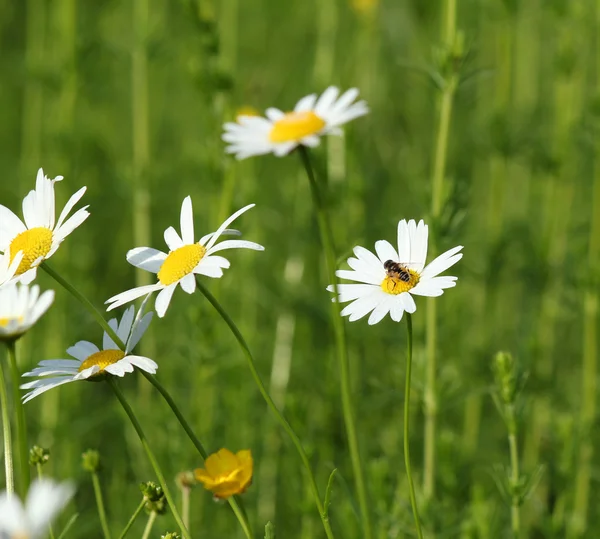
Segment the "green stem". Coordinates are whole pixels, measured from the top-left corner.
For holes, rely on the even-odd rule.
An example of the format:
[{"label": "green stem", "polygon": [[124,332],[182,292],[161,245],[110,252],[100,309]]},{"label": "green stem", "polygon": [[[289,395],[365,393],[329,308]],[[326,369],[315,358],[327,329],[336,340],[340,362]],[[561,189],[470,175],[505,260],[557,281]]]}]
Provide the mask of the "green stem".
[{"label": "green stem", "polygon": [[107,519],[102,493],[101,487],[98,475],[95,471],[91,473],[93,486],[96,502],[99,517],[102,529],[105,539],[111,539],[111,535]]},{"label": "green stem", "polygon": [[187,539],[191,537],[180,516],[163,474],[157,461],[152,451],[140,424],[133,411],[117,384],[113,377],[108,377],[107,380],[114,392],[134,427],[148,458],[161,485],[173,516],[181,530],[183,537]]},{"label": "green stem", "polygon": [[[343,413],[349,449],[357,492],[361,515],[362,530],[364,539],[372,539],[373,535],[362,461],[361,460],[352,401],[353,396],[351,387],[349,361],[343,319],[340,314],[341,310],[339,302],[335,301],[331,303],[331,316],[334,328],[336,348],[340,372]],[[309,180],[313,201],[316,210],[321,239],[325,253],[327,271],[329,282],[333,285],[336,296],[338,283],[336,272],[336,259],[333,242],[333,235],[326,207],[310,161],[308,150],[303,146],[299,146],[298,151]]]},{"label": "green stem", "polygon": [[[437,305],[434,298],[429,298],[427,302],[426,327],[426,380],[424,396],[425,425],[424,448],[424,495],[427,500],[433,498],[435,493],[435,466],[437,415],[437,386],[436,382],[437,366],[436,350],[437,344]],[[458,83],[457,75],[452,75],[443,88],[441,97],[439,126],[433,168],[431,215],[435,233],[437,232],[444,199],[444,184],[447,155],[449,131],[454,94]],[[435,251],[435,237],[432,233],[430,242]],[[446,30],[449,34],[453,27],[448,21]],[[449,5],[449,13],[454,12]]]},{"label": "green stem", "polygon": [[43,262],[40,267],[49,275],[78,300],[94,317],[98,323],[117,345],[123,350],[125,350],[125,345],[108,324],[101,312],[81,293],[50,267],[47,262]]},{"label": "green stem", "polygon": [[412,476],[410,456],[409,430],[410,412],[409,408],[410,402],[412,359],[413,339],[412,318],[411,313],[406,313],[407,329],[407,349],[406,372],[404,408],[404,452],[406,472],[409,485],[409,493],[412,510],[419,539],[423,539],[423,535],[416,500],[414,484]]},{"label": "green stem", "polygon": [[243,336],[231,318],[215,298],[204,285],[200,279],[196,278],[198,288],[216,310],[226,323],[234,335],[244,354],[247,360],[251,373],[260,392],[268,406],[274,415],[291,439],[298,452],[308,474],[310,486],[326,534],[329,539],[333,539],[333,534],[327,513],[321,500],[317,484],[307,455],[297,435],[287,420],[280,412],[266,389],[264,384],[256,367],[253,356]]},{"label": "green stem", "polygon": [[181,488],[182,500],[182,509],[181,507],[182,518],[184,523],[188,529],[190,528],[189,523],[190,513],[189,515],[190,495],[191,489],[185,486]]},{"label": "green stem", "polygon": [[17,362],[16,341],[12,340],[7,343],[10,371],[11,369],[11,381],[13,389],[13,400],[16,418],[17,434],[17,447],[19,459],[20,479],[20,494],[23,498],[29,487],[30,479],[29,456],[28,452],[27,431],[25,414],[19,391],[20,381],[20,375]]},{"label": "green stem", "polygon": [[520,506],[521,502],[520,495],[517,490],[520,482],[520,474],[516,422],[514,406],[510,404],[507,409],[508,428],[509,432],[508,436],[510,453],[511,469],[511,486],[514,492],[512,493],[511,516],[511,520],[513,536],[516,539],[520,536]]},{"label": "green stem", "polygon": [[129,520],[127,524],[119,536],[119,539],[123,539],[126,535],[133,524],[143,509],[146,503],[146,499],[144,496],[133,514]]},{"label": "green stem", "polygon": [[[82,294],[74,287],[53,270],[44,262],[41,267],[53,278],[79,301],[83,304],[94,317],[101,327],[122,350],[125,350],[126,346],[107,322],[99,310]],[[146,378],[159,392],[163,397],[171,409],[186,433],[204,460],[207,458],[208,454],[184,417],[168,392],[158,381],[154,376],[144,371],[141,371]],[[228,502],[248,538],[252,537],[251,531],[243,514],[239,507],[238,501],[234,498],[229,498]]]},{"label": "green stem", "polygon": [[2,420],[4,447],[5,475],[6,489],[8,496],[12,496],[14,492],[13,457],[12,450],[11,429],[6,386],[2,365],[0,363],[0,404]]},{"label": "green stem", "polygon": [[154,522],[156,518],[157,514],[156,512],[152,511],[149,516],[147,523],[142,536],[142,539],[147,539],[150,537],[150,533],[152,529]]}]

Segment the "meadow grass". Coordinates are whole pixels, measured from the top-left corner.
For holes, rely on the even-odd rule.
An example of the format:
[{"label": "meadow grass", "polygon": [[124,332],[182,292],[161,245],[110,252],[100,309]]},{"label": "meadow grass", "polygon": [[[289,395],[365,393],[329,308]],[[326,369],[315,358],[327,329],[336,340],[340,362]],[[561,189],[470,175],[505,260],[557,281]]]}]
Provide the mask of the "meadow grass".
[{"label": "meadow grass", "polygon": [[[331,138],[311,153],[319,176],[327,181],[334,239],[341,266],[355,244],[371,248],[377,239],[394,240],[398,219],[425,218],[433,233],[429,259],[457,244],[465,245],[464,258],[453,270],[459,285],[431,303],[419,297],[415,314],[410,443],[416,491],[426,538],[596,538],[600,517],[594,497],[598,474],[596,421],[598,300],[600,260],[600,171],[597,158],[600,109],[599,5],[591,0],[403,0],[316,0],[307,2],[267,0],[140,0],[92,3],[73,0],[26,0],[0,8],[1,203],[17,212],[41,165],[49,176],[65,175],[57,191],[58,207],[79,187],[87,184],[91,217],[64,242],[51,264],[99,307],[109,297],[144,281],[125,260],[127,250],[138,245],[163,246],[162,230],[177,223],[182,198],[192,195],[197,230],[214,230],[231,212],[251,202],[258,205],[239,222],[245,237],[266,246],[265,253],[237,251],[224,278],[204,283],[243,332],[275,403],[293,425],[307,451],[322,497],[334,468],[329,517],[337,539],[363,539],[354,474],[345,431],[325,265],[309,186],[297,156],[255,158],[239,162],[224,154],[221,126],[243,107],[289,109],[302,96],[334,85],[359,88],[372,112],[346,127],[344,138]],[[309,539],[325,536],[297,452],[262,400],[232,333],[202,295],[177,292],[166,317],[151,324],[142,350],[159,364],[158,379],[168,389],[208,451],[251,448],[255,461],[254,482],[242,499],[257,538],[269,520],[280,538]],[[117,538],[141,500],[138,483],[156,478],[135,433],[107,384],[69,384],[26,404],[29,440],[52,451],[44,475],[77,481],[77,495],[54,529],[60,529],[75,511],[80,513],[67,537],[101,537],[91,476],[81,468],[81,454],[92,447],[101,453],[100,480],[111,534]],[[416,537],[403,461],[403,414],[406,331],[388,318],[371,328],[364,320],[346,324],[353,406],[374,534],[377,539]],[[176,474],[202,466],[198,453],[152,385],[138,373],[120,383],[177,498]],[[20,370],[30,370],[39,360],[63,357],[67,347],[81,339],[99,341],[102,331],[83,307],[42,272],[37,284],[58,291],[54,307],[17,345]],[[200,485],[190,492],[191,536],[212,539],[245,536],[227,504],[214,503]],[[499,350],[511,353],[513,370],[502,379],[493,360]],[[153,534],[177,528],[170,514],[156,517]],[[133,524],[129,537],[141,537],[147,520],[144,515]],[[510,400],[504,399],[502,381],[515,386]]]}]

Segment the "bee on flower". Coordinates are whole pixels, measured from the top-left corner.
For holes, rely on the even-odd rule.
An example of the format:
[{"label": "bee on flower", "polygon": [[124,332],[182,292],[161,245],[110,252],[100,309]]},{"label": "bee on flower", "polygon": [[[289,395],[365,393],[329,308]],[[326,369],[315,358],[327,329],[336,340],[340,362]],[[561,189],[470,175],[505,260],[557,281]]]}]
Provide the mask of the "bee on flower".
[{"label": "bee on flower", "polygon": [[342,133],[340,127],[354,119],[367,114],[369,110],[365,101],[354,102],[359,94],[358,89],[352,88],[340,95],[339,89],[331,85],[318,98],[316,94],[308,95],[299,100],[292,111],[286,113],[276,108],[267,108],[266,117],[239,115],[236,122],[225,123],[222,139],[229,144],[226,149],[227,153],[235,154],[237,160],[253,156],[271,153],[279,157],[286,155],[298,146],[317,147],[321,137],[327,135],[338,135]]},{"label": "bee on flower", "polygon": [[189,196],[183,200],[180,217],[181,235],[172,227],[165,230],[164,238],[169,250],[168,254],[149,247],[134,248],[127,253],[127,261],[136,267],[157,274],[157,283],[134,288],[107,299],[108,311],[139,298],[159,291],[155,303],[155,308],[159,317],[164,317],[174,292],[178,285],[188,294],[194,293],[196,288],[196,274],[214,278],[223,277],[223,269],[230,268],[230,262],[225,258],[214,253],[228,249],[243,248],[261,251],[265,248],[257,243],[243,240],[227,240],[216,243],[223,234],[239,235],[238,231],[226,229],[228,225],[245,212],[255,206],[254,204],[248,205],[239,210],[225,220],[216,232],[205,235],[196,242],[194,228],[192,202]]},{"label": "bee on flower", "polygon": [[[393,321],[400,322],[404,312],[413,313],[417,310],[413,295],[434,297],[442,295],[445,289],[456,286],[457,277],[439,275],[461,260],[463,246],[457,246],[440,255],[426,266],[428,242],[428,226],[421,220],[418,224],[413,220],[402,220],[398,223],[397,242],[397,250],[386,240],[376,241],[375,246],[376,255],[361,246],[354,247],[355,256],[347,260],[351,270],[339,270],[335,273],[339,278],[354,281],[355,284],[337,284],[338,302],[352,302],[341,311],[341,316],[348,316],[349,321],[355,321],[371,313],[367,322],[371,325],[378,323],[389,313]],[[334,285],[328,285],[327,290],[331,292],[335,291]]]},{"label": "bee on flower", "polygon": [[103,337],[102,349],[88,341],[80,341],[68,349],[66,353],[75,359],[54,359],[41,361],[38,366],[30,372],[25,373],[22,377],[40,377],[36,380],[20,385],[21,389],[31,390],[23,397],[23,403],[27,402],[49,390],[67,383],[84,380],[96,381],[107,375],[122,377],[126,374],[133,372],[134,366],[153,375],[157,370],[158,366],[151,358],[130,354],[142,338],[150,323],[153,315],[152,311],[142,316],[143,305],[136,317],[133,305],[125,311],[119,323],[114,318],[109,321],[110,326],[125,345],[125,350],[121,349],[105,331]]},{"label": "bee on flower", "polygon": [[234,495],[243,493],[250,485],[253,473],[253,460],[250,450],[241,450],[235,454],[224,448],[210,455],[205,462],[205,467],[194,471],[196,479],[203,484],[205,488],[213,493],[216,499],[226,499]]},{"label": "bee on flower", "polygon": [[39,286],[35,285],[30,288],[26,285],[19,285],[12,283],[0,288],[0,341],[12,341],[17,339],[33,326],[50,307],[54,299],[54,291],[50,290],[40,295]]},{"label": "bee on flower", "polygon": [[[61,175],[51,180],[45,176],[41,167],[37,173],[36,186],[22,201],[23,221],[9,209],[0,204],[0,250],[8,259],[0,263],[0,283],[2,283],[2,266],[7,268],[5,276],[11,273],[8,268],[15,269],[11,278],[28,285],[35,279],[38,265],[53,255],[65,238],[86,220],[89,215],[86,206],[78,210],[68,218],[70,212],[85,193],[86,187],[80,189],[69,199],[56,222],[55,217],[55,201],[54,184],[64,179]],[[19,255],[21,257],[18,266],[14,268],[15,261]]]}]

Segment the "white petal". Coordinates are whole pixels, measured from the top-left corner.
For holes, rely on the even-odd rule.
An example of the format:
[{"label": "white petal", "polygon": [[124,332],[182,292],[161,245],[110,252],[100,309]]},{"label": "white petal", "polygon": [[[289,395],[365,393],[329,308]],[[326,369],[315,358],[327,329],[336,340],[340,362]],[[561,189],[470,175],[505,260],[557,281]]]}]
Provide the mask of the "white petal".
[{"label": "white petal", "polygon": [[[338,294],[338,301],[342,303],[356,299],[367,295],[371,295],[372,293],[377,291],[377,287],[369,284],[338,284],[337,288]],[[334,293],[334,289],[333,285],[329,285],[326,290]]]},{"label": "white petal", "polygon": [[22,222],[11,210],[0,204],[0,251],[4,251],[7,250],[9,243],[19,234],[25,231],[26,227]]},{"label": "white petal", "polygon": [[443,272],[459,261],[463,255],[462,253],[458,254],[463,248],[463,246],[458,246],[444,253],[439,256],[426,266],[421,275],[422,280],[434,277]]},{"label": "white petal", "polygon": [[82,198],[86,191],[87,187],[81,187],[75,194],[71,196],[69,200],[63,209],[56,224],[55,229],[56,230],[60,229],[67,217],[70,212],[77,202]]},{"label": "white petal", "polygon": [[[121,349],[105,331],[103,334],[103,342],[102,346],[103,350],[116,350]],[[118,324],[116,319],[112,319],[108,321],[108,324],[116,334],[118,330]]]},{"label": "white petal", "polygon": [[31,538],[40,537],[46,534],[48,526],[69,501],[73,495],[75,491],[74,485],[68,481],[60,484],[50,479],[38,479],[33,482],[29,490],[25,504]]},{"label": "white petal", "polygon": [[416,304],[414,300],[408,292],[404,292],[399,295],[399,299],[402,301],[403,307],[405,311],[411,314],[416,311]]},{"label": "white petal", "polygon": [[[226,235],[241,236],[241,232],[237,230],[233,229],[226,229],[222,231],[221,235]],[[214,235],[214,232],[208,234],[204,236],[200,239],[199,243],[204,246],[207,241]]]},{"label": "white petal", "polygon": [[180,217],[181,237],[184,244],[190,244],[194,243],[194,232],[193,213],[191,197],[187,196],[183,201],[181,209]]},{"label": "white petal", "polygon": [[67,353],[81,362],[88,358],[91,355],[98,352],[99,348],[94,344],[88,341],[79,341],[74,345],[68,349],[67,348]]},{"label": "white petal", "polygon": [[223,272],[220,266],[205,263],[204,264],[202,260],[198,265],[193,271],[196,274],[204,275],[210,277],[215,278],[219,278],[223,276]]},{"label": "white petal", "polygon": [[192,271],[197,272],[195,271],[202,263],[206,266],[214,266],[222,268],[230,268],[230,262],[225,258],[221,256],[217,255],[210,255],[205,257],[199,262],[198,266]]},{"label": "white petal", "polygon": [[268,108],[265,112],[267,117],[270,121],[275,122],[285,116],[284,112],[276,108]]},{"label": "white petal", "polygon": [[196,283],[195,276],[192,272],[184,277],[180,280],[180,284],[182,288],[185,292],[189,294],[194,294],[196,287]]},{"label": "white petal", "polygon": [[376,277],[370,274],[359,271],[337,270],[336,274],[340,279],[344,279],[363,283],[367,283],[373,285],[380,285],[382,281],[382,278]]},{"label": "white petal", "polygon": [[411,252],[411,248],[410,237],[406,220],[402,219],[398,224],[397,238],[398,244],[398,257],[397,261],[405,262],[410,262]]},{"label": "white petal", "polygon": [[388,241],[384,240],[380,240],[375,243],[375,248],[378,256],[382,264],[388,260],[399,261],[398,254],[392,245]]},{"label": "white petal", "polygon": [[135,308],[131,305],[125,312],[122,317],[118,327],[117,335],[122,342],[126,343],[129,337],[132,327],[134,320],[135,312]]},{"label": "white petal", "polygon": [[169,248],[170,251],[173,251],[183,246],[184,245],[182,240],[177,233],[175,229],[171,226],[165,230],[164,235],[164,239]]},{"label": "white petal", "polygon": [[316,102],[317,98],[316,94],[311,94],[306,96],[299,100],[294,108],[294,112],[301,112],[308,111],[313,109]]},{"label": "white petal", "polygon": [[326,112],[330,110],[332,106],[339,94],[339,89],[334,86],[329,86],[323,93],[319,98],[314,107],[314,110],[317,115],[324,118]]},{"label": "white petal", "polygon": [[25,510],[18,497],[13,494],[9,496],[5,491],[0,496],[0,537],[16,538],[20,537],[27,537],[29,533],[29,528],[28,521]]},{"label": "white petal", "polygon": [[349,321],[355,321],[363,317],[374,309],[381,301],[385,299],[385,294],[382,290],[380,295],[376,290],[374,292],[366,296],[361,297],[348,305],[342,310],[341,315],[344,316],[349,315]]},{"label": "white petal", "polygon": [[131,364],[151,374],[155,374],[158,368],[158,366],[152,359],[142,356],[129,355],[127,358]]},{"label": "white petal", "polygon": [[370,267],[382,267],[382,263],[373,253],[366,249],[360,246],[356,246],[353,250],[357,258],[365,263]]},{"label": "white petal", "polygon": [[157,296],[155,303],[155,309],[159,318],[163,318],[169,305],[173,294],[178,283],[173,283],[162,290]]},{"label": "white petal", "polygon": [[415,295],[433,297],[437,297],[443,295],[443,290],[439,286],[433,285],[428,281],[424,281],[418,283],[414,288],[410,290],[410,293]]},{"label": "white petal", "polygon": [[[56,228],[53,234],[53,243],[59,244],[88,218],[90,214],[87,210],[87,206],[81,209],[80,209],[61,226]],[[45,258],[50,258],[51,254],[50,252]]]},{"label": "white petal", "polygon": [[154,273],[158,273],[159,270],[167,256],[165,253],[155,249],[147,247],[139,247],[129,250],[126,256],[128,262],[138,268]]},{"label": "white petal", "polygon": [[231,223],[238,217],[247,211],[255,206],[255,204],[250,204],[237,211],[224,221],[207,243],[205,247],[206,247],[207,251],[215,244],[219,237],[226,228]]},{"label": "white petal", "polygon": [[379,323],[390,311],[392,307],[394,302],[394,296],[389,296],[388,298],[384,298],[377,306],[372,312],[368,320],[368,325],[373,325]]},{"label": "white petal", "polygon": [[129,340],[127,343],[126,353],[128,353],[134,349],[145,333],[149,326],[154,314],[153,312],[149,312],[144,315],[137,323],[135,323]]},{"label": "white petal", "polygon": [[133,372],[133,366],[124,358],[117,362],[106,367],[104,370],[110,374],[117,376],[122,377],[127,373]]},{"label": "white petal", "polygon": [[207,250],[207,254],[211,254],[222,250],[238,248],[242,248],[260,251],[264,250],[263,246],[256,243],[244,240],[225,240],[215,245]]},{"label": "white petal", "polygon": [[160,282],[152,285],[146,285],[128,290],[114,296],[106,300],[105,304],[111,304],[107,307],[107,311],[112,310],[122,305],[145,295],[147,295],[155,291],[163,289],[165,287]]},{"label": "white petal", "polygon": [[396,322],[400,322],[402,319],[404,311],[404,304],[400,297],[396,296],[391,308],[390,313],[391,318]]},{"label": "white petal", "polygon": [[415,235],[411,242],[411,256],[410,260],[411,264],[411,268],[420,273],[422,272],[425,265],[428,247],[428,226],[421,219],[417,225]]},{"label": "white petal", "polygon": [[[64,384],[74,381],[73,376],[67,376],[65,377],[59,377],[48,379],[37,380],[28,384],[24,384],[20,386],[23,389],[27,389],[31,386],[36,388],[34,390],[26,394],[23,398],[23,403],[27,403],[34,398],[49,390]],[[38,382],[35,387],[32,385],[36,382]]]}]

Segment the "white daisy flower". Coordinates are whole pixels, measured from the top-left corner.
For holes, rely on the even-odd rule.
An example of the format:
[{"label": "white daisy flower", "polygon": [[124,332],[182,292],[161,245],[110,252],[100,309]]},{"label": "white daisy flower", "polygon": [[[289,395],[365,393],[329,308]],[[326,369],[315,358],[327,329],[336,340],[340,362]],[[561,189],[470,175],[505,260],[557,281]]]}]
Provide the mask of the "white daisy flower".
[{"label": "white daisy flower", "polygon": [[16,496],[4,492],[0,494],[0,538],[7,539],[37,539],[47,536],[48,528],[52,521],[66,505],[73,495],[75,490],[74,486],[69,482],[58,483],[50,479],[35,479],[30,486],[24,505]]},{"label": "white daisy flower", "polygon": [[38,320],[50,307],[54,299],[54,291],[50,290],[45,292],[40,296],[40,288],[36,285],[30,288],[25,285],[19,285],[12,283],[0,289],[0,341],[5,340],[14,340],[23,334],[38,321]]},{"label": "white daisy flower", "polygon": [[31,191],[24,199],[22,204],[24,223],[13,212],[4,206],[0,204],[0,251],[9,256],[9,265],[12,265],[17,254],[22,251],[22,259],[15,272],[15,276],[24,284],[29,284],[35,279],[38,265],[53,255],[63,240],[89,216],[86,206],[80,209],[67,219],[67,216],[86,191],[86,187],[82,188],[71,197],[63,209],[55,224],[55,205],[54,184],[64,178],[59,176],[51,180],[45,176],[41,167],[37,174],[36,189]]},{"label": "white daisy flower", "polygon": [[164,316],[178,283],[187,294],[195,293],[196,285],[195,274],[215,278],[223,277],[223,268],[230,268],[230,262],[223,257],[213,255],[219,251],[236,248],[245,248],[261,251],[265,248],[257,243],[241,240],[228,240],[216,243],[222,234],[232,234],[239,235],[238,231],[225,228],[242,214],[254,206],[253,204],[244,207],[226,219],[216,232],[205,235],[195,243],[192,202],[189,196],[183,200],[180,217],[181,237],[172,226],[165,231],[164,238],[169,250],[168,254],[149,247],[141,247],[130,250],[127,254],[128,262],[141,269],[157,274],[158,282],[155,284],[143,286],[128,290],[112,297],[107,302],[109,311],[133,300],[160,290],[155,302],[155,308],[159,318]]},{"label": "white daisy flower", "polygon": [[[340,278],[363,284],[338,284],[338,301],[343,302],[352,302],[341,311],[341,316],[348,316],[350,321],[355,321],[371,313],[367,323],[371,325],[378,323],[389,313],[392,319],[397,322],[401,320],[404,312],[415,313],[416,305],[412,295],[436,297],[443,294],[443,289],[455,287],[457,276],[438,276],[462,259],[462,246],[458,246],[444,253],[425,266],[427,252],[428,228],[421,219],[418,224],[413,220],[401,220],[398,225],[398,251],[386,239],[375,242],[376,256],[368,250],[359,246],[353,248],[356,258],[352,257],[347,261],[352,270],[337,270],[336,275]],[[334,287],[330,284],[326,289],[333,293]]]},{"label": "white daisy flower", "polygon": [[110,319],[109,324],[121,341],[127,345],[123,352],[105,331],[103,338],[102,351],[93,343],[86,341],[80,341],[68,349],[67,353],[75,359],[57,359],[41,361],[38,366],[30,372],[25,373],[22,377],[40,377],[39,379],[20,385],[21,389],[31,389],[23,398],[24,403],[53,388],[68,383],[81,380],[89,380],[107,374],[122,377],[127,373],[131,373],[136,367],[153,375],[159,367],[151,358],[131,354],[132,350],[138,343],[147,329],[153,316],[152,312],[142,316],[140,310],[134,320],[135,310],[133,306],[126,310],[118,324],[116,319]]},{"label": "white daisy flower", "polygon": [[222,136],[223,140],[230,144],[226,149],[227,153],[235,154],[237,159],[243,159],[251,156],[272,153],[279,157],[286,155],[299,145],[314,147],[319,145],[321,136],[331,134],[337,135],[341,134],[340,126],[356,118],[367,114],[369,110],[365,101],[354,102],[360,92],[355,87],[348,90],[339,97],[339,88],[331,86],[325,90],[318,99],[316,93],[303,97],[295,106],[293,112],[286,113],[276,108],[266,109],[266,118],[254,116],[238,116],[235,123],[231,122],[224,125],[225,132]]}]

